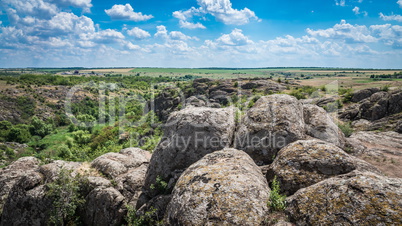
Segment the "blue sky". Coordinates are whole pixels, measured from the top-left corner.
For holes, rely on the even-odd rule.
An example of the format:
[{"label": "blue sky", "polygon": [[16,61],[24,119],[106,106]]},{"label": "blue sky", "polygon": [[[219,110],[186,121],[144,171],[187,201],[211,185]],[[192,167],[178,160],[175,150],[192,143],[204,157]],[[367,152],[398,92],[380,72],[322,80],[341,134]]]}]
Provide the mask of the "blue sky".
[{"label": "blue sky", "polygon": [[0,0],[0,67],[185,67],[307,67],[402,68],[402,0],[320,0],[306,1],[284,0],[255,0],[251,1],[229,0],[173,0],[169,1],[151,0],[110,1],[102,0]]}]

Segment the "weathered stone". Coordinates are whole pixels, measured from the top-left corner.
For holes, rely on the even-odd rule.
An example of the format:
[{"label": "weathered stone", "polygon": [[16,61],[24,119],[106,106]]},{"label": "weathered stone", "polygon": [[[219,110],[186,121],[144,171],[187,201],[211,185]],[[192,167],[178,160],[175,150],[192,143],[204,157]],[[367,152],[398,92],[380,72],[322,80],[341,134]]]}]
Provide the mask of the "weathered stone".
[{"label": "weathered stone", "polygon": [[33,172],[39,168],[40,161],[33,157],[23,157],[12,163],[8,166],[0,170],[0,217],[3,210],[3,207],[7,199],[12,188],[21,178],[26,176]]},{"label": "weathered stone", "polygon": [[90,192],[86,199],[85,208],[84,206],[85,212],[83,220],[86,225],[97,225],[102,226],[117,225],[121,225],[124,219],[126,213],[124,197],[120,192],[115,189],[110,187],[111,188],[96,188]]},{"label": "weathered stone", "polygon": [[173,196],[167,208],[165,216],[165,223],[173,225],[260,225],[268,211],[267,203],[270,190],[267,183],[260,170],[246,153],[233,149],[224,149],[207,155],[199,161],[192,165],[182,174],[173,191]]},{"label": "weathered stone", "polygon": [[307,105],[303,105],[303,115],[306,126],[307,135],[332,143],[342,148],[344,147],[346,142],[344,134],[334,122],[324,109],[315,105],[305,104]]},{"label": "weathered stone", "polygon": [[[150,189],[151,184],[155,183],[157,176],[168,182],[172,179],[171,185],[173,186],[176,179],[186,168],[207,154],[228,146],[232,143],[235,126],[234,117],[235,108],[226,108],[220,109],[200,107],[201,108],[192,107],[188,107],[180,111],[172,113],[168,120],[164,129],[164,136],[158,145],[153,154],[147,174],[145,184],[145,188],[150,198],[156,195],[154,191]],[[141,206],[145,203],[140,203]]]},{"label": "weathered stone", "polygon": [[281,192],[287,195],[291,195],[301,188],[307,187],[318,182],[337,175],[348,173],[356,169],[363,171],[368,171],[380,174],[380,172],[375,167],[364,161],[349,155],[339,148],[332,144],[318,140],[307,140],[303,141],[297,141],[285,147],[279,152],[277,157],[270,167],[266,175],[269,182],[273,180],[275,175],[281,186]]},{"label": "weathered stone", "polygon": [[124,149],[119,152],[121,153],[108,153],[101,156],[97,158],[92,162],[91,166],[99,171],[105,175],[114,178],[118,176],[118,175],[126,173],[129,169],[138,167],[144,164],[148,164],[150,160],[150,156],[149,152],[142,150],[138,148],[127,148],[129,149]]},{"label": "weathered stone", "polygon": [[300,190],[293,195],[287,198],[287,207],[286,212],[289,217],[291,222],[297,225],[398,225],[402,224],[402,203],[401,199],[402,195],[402,180],[389,178],[368,172],[362,172],[354,171],[350,173],[327,179],[311,186]]},{"label": "weathered stone", "polygon": [[351,101],[356,103],[364,99],[368,98],[373,94],[378,92],[381,90],[378,88],[369,88],[367,89],[359,90],[353,93],[353,97],[352,95]]},{"label": "weathered stone", "polygon": [[298,102],[296,98],[288,95],[278,95],[273,95],[262,97],[255,103],[253,107],[248,110],[242,120],[237,130],[235,140],[235,148],[242,150],[250,155],[258,165],[261,165],[272,162],[277,152],[286,145],[297,140],[304,139],[305,137],[305,125],[303,115],[303,110],[302,105]]}]

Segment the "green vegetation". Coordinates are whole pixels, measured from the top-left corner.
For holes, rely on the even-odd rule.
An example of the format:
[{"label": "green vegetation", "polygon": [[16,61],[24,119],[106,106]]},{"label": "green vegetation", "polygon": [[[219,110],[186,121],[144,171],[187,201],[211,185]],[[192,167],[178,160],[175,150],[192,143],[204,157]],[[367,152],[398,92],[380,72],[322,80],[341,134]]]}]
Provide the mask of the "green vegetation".
[{"label": "green vegetation", "polygon": [[277,176],[275,176],[272,182],[271,187],[270,198],[269,196],[268,206],[270,207],[271,211],[284,211],[286,207],[286,200],[285,202],[286,197],[285,195],[281,195],[280,192],[280,185],[276,177]]},{"label": "green vegetation", "polygon": [[52,201],[52,206],[49,218],[49,224],[54,225],[77,225],[81,224],[79,216],[79,212],[85,203],[85,199],[84,195],[83,195],[88,188],[89,182],[78,174],[75,178],[71,176],[71,171],[66,170],[62,169],[58,175],[57,179],[50,183],[46,184],[47,191],[47,195]]},{"label": "green vegetation", "polygon": [[126,206],[127,210],[127,214],[125,218],[126,221],[128,226],[155,226],[164,225],[163,220],[159,220],[157,217],[157,209],[153,207],[151,207],[149,211],[146,212],[142,215],[137,215],[137,214],[136,210],[132,207],[128,205]]},{"label": "green vegetation", "polygon": [[156,194],[166,194],[168,192],[167,187],[168,184],[158,175],[156,179],[155,184],[151,184],[150,188],[153,190],[154,190],[158,193]]},{"label": "green vegetation", "polygon": [[350,137],[352,135],[353,131],[353,129],[350,122],[346,123],[339,123],[338,126],[339,127],[346,137]]}]

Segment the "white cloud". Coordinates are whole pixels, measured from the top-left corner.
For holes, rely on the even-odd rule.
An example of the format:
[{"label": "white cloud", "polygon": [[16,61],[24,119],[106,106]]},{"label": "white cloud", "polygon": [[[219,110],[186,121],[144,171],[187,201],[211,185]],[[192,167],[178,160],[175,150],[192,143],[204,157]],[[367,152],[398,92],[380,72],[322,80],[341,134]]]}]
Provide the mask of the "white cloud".
[{"label": "white cloud", "polygon": [[143,15],[140,11],[139,13],[135,12],[134,11],[133,7],[129,4],[123,5],[118,5],[116,4],[110,9],[105,10],[106,14],[110,16],[112,19],[117,20],[129,20],[138,22],[139,21],[145,21],[150,19],[154,17],[151,15]]},{"label": "white cloud", "polygon": [[228,25],[243,25],[248,23],[252,20],[260,21],[253,11],[247,8],[241,10],[233,9],[232,4],[230,0],[197,0],[197,2],[200,7],[198,8],[193,7],[185,11],[174,11],[173,16],[180,20],[180,25],[184,28],[192,28],[190,29],[199,28],[204,28],[203,24],[197,23],[191,23],[187,21],[195,16],[203,16],[209,14],[215,17],[217,21],[221,22]]},{"label": "white cloud", "polygon": [[340,24],[336,24],[334,27],[323,30],[315,30],[307,29],[307,33],[312,36],[323,37],[321,38],[338,39],[343,40],[350,43],[354,43],[361,42],[366,43],[375,42],[378,40],[372,36],[371,35],[369,30],[366,26],[362,25],[363,26],[357,25],[352,25],[343,20],[342,19]]},{"label": "white cloud", "polygon": [[136,45],[132,44],[134,43],[128,42],[126,44],[125,42],[125,47],[129,49],[130,50],[139,50],[142,48],[140,46]]},{"label": "white cloud", "polygon": [[49,1],[55,4],[60,7],[72,6],[76,8],[82,8],[84,12],[90,12],[90,8],[93,6],[91,2],[91,0],[51,0]]},{"label": "white cloud", "polygon": [[344,7],[346,5],[345,0],[335,0],[335,4],[338,6]]},{"label": "white cloud", "polygon": [[157,31],[154,36],[154,37],[164,39],[167,41],[176,40],[181,40],[186,41],[184,40],[189,40],[193,39],[194,40],[198,40],[198,38],[196,37],[191,37],[186,35],[181,32],[177,31],[173,31],[169,32],[168,31],[164,25],[159,25],[161,26],[157,26]]},{"label": "white cloud", "polygon": [[381,16],[379,17],[385,21],[395,21],[402,22],[402,16],[400,15],[394,15],[386,16],[382,13],[378,14]]},{"label": "white cloud", "polygon": [[181,28],[194,29],[206,29],[206,27],[200,23],[199,22],[195,23],[193,23],[186,21],[180,20],[179,23]]},{"label": "white cloud", "polygon": [[365,11],[361,12],[360,13],[360,8],[356,6],[356,8],[355,6],[352,10],[356,15],[363,14],[365,15],[363,16],[367,16],[368,14],[369,13]]},{"label": "white cloud", "polygon": [[398,3],[401,8],[402,8],[402,0],[398,0],[397,5]]},{"label": "white cloud", "polygon": [[355,6],[352,10],[356,15],[360,14],[360,8],[356,6],[356,8]]},{"label": "white cloud", "polygon": [[402,48],[402,26],[397,25],[385,24],[383,25],[374,25],[370,26],[370,30],[372,31],[373,35],[383,42],[386,45],[388,45],[398,49]]},{"label": "white cloud", "polygon": [[134,37],[139,40],[145,39],[151,37],[150,33],[137,27],[135,27],[132,29],[127,31],[127,34]]},{"label": "white cloud", "polygon": [[251,40],[243,34],[241,29],[237,29],[236,27],[230,34],[225,34],[220,37],[216,40],[218,44],[222,45],[233,46],[240,46],[254,43]]},{"label": "white cloud", "polygon": [[1,5],[6,8],[6,11],[8,15],[14,18],[17,22],[20,17],[28,16],[32,16],[38,18],[48,19],[57,14],[59,10],[55,4],[41,0],[2,0]]},{"label": "white cloud", "polygon": [[94,41],[100,43],[106,43],[117,42],[124,39],[125,38],[123,34],[122,33],[115,30],[109,29],[105,29],[107,30],[103,30],[96,33],[95,34],[93,38]]}]

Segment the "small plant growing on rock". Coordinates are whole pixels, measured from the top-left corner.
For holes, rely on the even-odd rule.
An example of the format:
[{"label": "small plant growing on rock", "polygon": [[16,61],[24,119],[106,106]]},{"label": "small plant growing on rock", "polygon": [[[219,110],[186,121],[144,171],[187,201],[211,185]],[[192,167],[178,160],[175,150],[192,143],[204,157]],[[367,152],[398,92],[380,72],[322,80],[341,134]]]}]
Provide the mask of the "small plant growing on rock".
[{"label": "small plant growing on rock", "polygon": [[281,195],[280,192],[280,186],[279,182],[275,176],[272,182],[271,187],[271,191],[268,203],[268,205],[271,209],[271,211],[283,211],[286,207],[286,200],[285,202],[286,197],[285,195]]},{"label": "small plant growing on rock", "polygon": [[338,124],[338,126],[344,134],[346,137],[350,137],[352,135],[353,131],[353,129],[350,123],[340,124],[342,123]]},{"label": "small plant growing on rock", "polygon": [[127,214],[125,218],[126,221],[128,226],[137,226],[156,225],[163,225],[163,220],[161,221],[156,217],[157,209],[153,207],[152,207],[146,212],[142,215],[138,215],[136,210],[132,207],[128,205],[126,206],[127,210]]},{"label": "small plant growing on rock", "polygon": [[153,190],[157,190],[155,191],[159,194],[166,194],[167,192],[167,184],[168,186],[167,182],[166,182],[158,175],[156,179],[155,184],[151,184],[150,187]]}]

